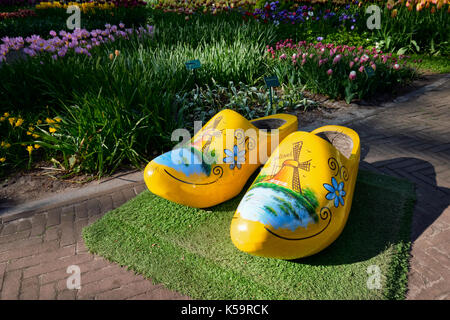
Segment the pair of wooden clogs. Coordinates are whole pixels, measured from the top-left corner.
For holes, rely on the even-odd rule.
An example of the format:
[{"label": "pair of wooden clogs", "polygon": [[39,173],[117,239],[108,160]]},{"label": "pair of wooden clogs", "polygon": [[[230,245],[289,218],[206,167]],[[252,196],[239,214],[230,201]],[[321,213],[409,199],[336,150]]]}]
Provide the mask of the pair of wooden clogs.
[{"label": "pair of wooden clogs", "polygon": [[285,259],[295,259],[315,254],[330,245],[341,233],[346,223],[351,206],[360,159],[360,141],[357,132],[345,127],[332,125],[319,128],[311,132],[296,131],[298,126],[297,117],[285,114],[278,114],[249,121],[233,110],[223,110],[217,114],[184,146],[163,154],[150,162],[145,169],[144,178],[147,186],[151,192],[166,199],[188,206],[202,208],[214,206],[238,195],[254,171],[263,164],[261,171],[242,199],[231,222],[231,239],[237,248],[253,255]]}]

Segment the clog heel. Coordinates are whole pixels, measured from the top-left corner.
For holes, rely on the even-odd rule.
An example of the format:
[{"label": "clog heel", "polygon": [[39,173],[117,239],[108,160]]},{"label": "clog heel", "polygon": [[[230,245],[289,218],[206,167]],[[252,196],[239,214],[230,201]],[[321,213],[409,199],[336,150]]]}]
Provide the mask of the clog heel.
[{"label": "clog heel", "polygon": [[240,250],[253,255],[284,259],[295,259],[313,255],[330,245],[341,233],[347,221],[352,202],[360,158],[360,140],[358,134],[351,129],[340,126],[330,125],[316,129],[310,133],[298,131],[291,134],[282,141],[273,153],[241,201],[232,220],[230,232],[232,242]]},{"label": "clog heel", "polygon": [[181,147],[165,153],[154,159],[147,165],[144,171],[144,179],[148,188],[152,193],[174,202],[193,207],[202,208],[214,206],[238,195],[253,172],[260,166],[265,163],[280,141],[298,128],[297,116],[285,114],[277,114],[249,121],[235,111],[226,109],[218,113],[187,143]]}]

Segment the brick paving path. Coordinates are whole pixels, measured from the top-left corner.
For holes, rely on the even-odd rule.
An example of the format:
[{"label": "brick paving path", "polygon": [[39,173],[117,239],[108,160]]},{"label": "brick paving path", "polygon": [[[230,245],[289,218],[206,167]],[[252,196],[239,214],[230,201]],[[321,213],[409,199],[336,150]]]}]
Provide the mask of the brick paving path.
[{"label": "brick paving path", "polygon": [[[450,299],[450,116],[450,80],[442,85],[416,98],[389,108],[380,108],[379,112],[363,120],[356,120],[347,124],[359,133],[362,141],[362,168],[408,179],[416,183],[418,200],[415,208],[412,230],[413,245],[409,283],[408,299]],[[110,210],[119,206],[146,188],[143,183],[95,196],[86,200],[36,214],[31,217],[0,224],[0,299],[188,299],[186,297],[169,290],[102,258],[88,253],[81,237],[81,229],[94,221]],[[77,265],[81,268],[82,290],[68,290],[66,286],[68,276],[66,272],[68,265]]]},{"label": "brick paving path", "polygon": [[361,168],[368,169],[407,179],[415,183],[417,199],[413,217],[412,234],[413,248],[412,246],[407,299],[450,299],[450,79],[442,85],[416,98],[384,110],[364,120],[347,124],[359,133],[362,143],[362,159]]},{"label": "brick paving path", "polygon": [[[99,195],[83,201],[36,214],[31,217],[10,222],[0,225],[0,299],[155,299],[188,299],[182,295],[168,290],[161,285],[155,285],[150,281],[116,264],[109,262],[101,257],[88,253],[81,235],[82,228],[94,222],[105,213],[121,205],[144,190],[145,186],[142,181],[134,186],[129,186],[108,194]],[[66,269],[71,265],[79,265],[81,273],[81,290],[67,290],[67,280],[69,276]]]}]

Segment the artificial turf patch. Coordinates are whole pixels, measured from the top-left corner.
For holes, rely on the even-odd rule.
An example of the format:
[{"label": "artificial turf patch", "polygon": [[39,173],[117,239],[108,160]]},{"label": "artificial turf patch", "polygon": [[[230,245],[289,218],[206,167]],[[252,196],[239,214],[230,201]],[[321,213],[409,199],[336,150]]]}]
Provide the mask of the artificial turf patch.
[{"label": "artificial turf patch", "polygon": [[[229,234],[231,219],[246,189],[237,197],[225,203],[206,210],[182,206],[160,198],[146,191],[122,206],[108,213],[103,218],[83,229],[83,237],[89,250],[152,279],[156,283],[162,283],[168,288],[197,299],[404,299],[407,286],[407,274],[410,244],[410,227],[415,196],[414,186],[407,181],[363,171],[359,172],[352,208],[344,231],[334,243],[320,253],[310,257],[292,261],[255,257],[239,251],[232,244]],[[381,288],[377,288],[374,276],[379,270]]]}]

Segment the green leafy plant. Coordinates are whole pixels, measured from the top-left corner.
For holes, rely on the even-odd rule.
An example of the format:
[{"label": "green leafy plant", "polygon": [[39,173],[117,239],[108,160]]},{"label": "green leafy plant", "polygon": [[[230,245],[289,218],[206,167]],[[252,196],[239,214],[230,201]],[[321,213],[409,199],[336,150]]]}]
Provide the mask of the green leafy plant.
[{"label": "green leafy plant", "polygon": [[[112,174],[120,164],[130,163],[138,167],[145,159],[142,155],[146,145],[140,144],[144,141],[148,127],[148,115],[140,116],[123,107],[119,100],[102,97],[100,92],[97,96],[85,95],[79,99],[79,105],[65,106],[63,115],[57,125],[45,123],[38,126],[40,137],[34,142],[51,151],[62,160],[52,158],[52,162],[69,173],[77,173],[81,171],[92,173],[101,176],[107,172]],[[56,129],[50,131],[52,127]]]}]

